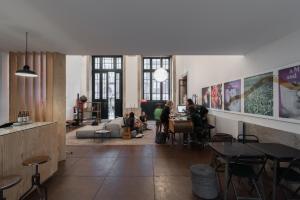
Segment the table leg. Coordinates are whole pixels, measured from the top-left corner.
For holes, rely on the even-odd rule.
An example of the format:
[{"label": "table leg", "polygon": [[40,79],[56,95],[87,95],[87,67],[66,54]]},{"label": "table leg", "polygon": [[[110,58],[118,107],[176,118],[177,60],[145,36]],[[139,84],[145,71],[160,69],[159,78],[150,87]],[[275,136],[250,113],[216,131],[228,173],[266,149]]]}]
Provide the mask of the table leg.
[{"label": "table leg", "polygon": [[171,140],[172,146],[174,143],[174,135],[176,134],[171,133]]},{"label": "table leg", "polygon": [[225,160],[225,172],[224,176],[225,174],[224,179],[224,200],[227,200],[228,198],[228,191],[229,183],[228,185],[229,173],[229,162],[226,158]]},{"label": "table leg", "polygon": [[276,200],[277,186],[277,175],[278,163],[279,165],[278,160],[273,160],[273,170],[274,168],[273,175],[273,184],[272,195],[272,199],[275,200]]}]

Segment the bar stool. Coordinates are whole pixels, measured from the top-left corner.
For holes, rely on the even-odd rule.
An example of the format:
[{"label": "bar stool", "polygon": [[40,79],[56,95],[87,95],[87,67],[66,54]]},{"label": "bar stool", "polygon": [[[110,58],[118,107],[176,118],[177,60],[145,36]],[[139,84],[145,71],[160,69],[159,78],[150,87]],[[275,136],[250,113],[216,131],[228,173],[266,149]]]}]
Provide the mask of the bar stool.
[{"label": "bar stool", "polygon": [[49,156],[41,155],[43,156],[38,156],[32,157],[28,159],[23,162],[23,166],[34,166],[35,168],[35,174],[32,175],[32,184],[29,190],[24,193],[20,198],[20,200],[22,200],[26,198],[29,193],[33,191],[34,187],[36,187],[40,199],[48,200],[47,199],[47,189],[46,187],[41,185],[40,180],[39,165],[46,163],[50,160],[50,158]]},{"label": "bar stool", "polygon": [[4,190],[8,189],[12,187],[21,182],[21,180],[22,180],[20,176],[16,175],[9,175],[11,176],[0,177],[0,200],[4,200],[6,199],[3,194]]}]

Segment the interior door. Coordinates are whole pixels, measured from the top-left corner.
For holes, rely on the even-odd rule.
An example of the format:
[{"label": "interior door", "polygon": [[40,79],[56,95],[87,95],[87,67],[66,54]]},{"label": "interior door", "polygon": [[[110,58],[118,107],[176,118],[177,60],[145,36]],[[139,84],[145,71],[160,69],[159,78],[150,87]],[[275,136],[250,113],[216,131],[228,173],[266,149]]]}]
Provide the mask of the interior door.
[{"label": "interior door", "polygon": [[122,57],[119,56],[115,57],[103,56],[105,57],[97,56],[93,56],[93,101],[97,102],[101,102],[101,119],[113,119],[118,116],[122,116],[123,111],[122,104],[123,103],[122,98]]}]

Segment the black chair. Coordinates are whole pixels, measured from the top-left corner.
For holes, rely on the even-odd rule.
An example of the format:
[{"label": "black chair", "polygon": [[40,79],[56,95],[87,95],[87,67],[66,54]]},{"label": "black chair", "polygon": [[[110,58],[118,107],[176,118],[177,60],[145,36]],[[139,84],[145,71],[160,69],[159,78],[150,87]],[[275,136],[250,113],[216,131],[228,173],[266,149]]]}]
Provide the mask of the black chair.
[{"label": "black chair", "polygon": [[[295,191],[291,191],[293,190],[285,184],[283,182],[290,184],[300,184],[300,159],[295,159],[287,166],[289,167],[279,167],[278,170],[278,182],[277,184],[282,186],[286,199],[293,199],[297,197],[298,194],[298,199],[300,199],[298,193],[300,190],[300,186],[297,187]],[[290,191],[292,193],[290,198],[289,196],[286,191],[286,190]]]},{"label": "black chair", "polygon": [[0,177],[0,200],[6,200],[6,198],[5,198],[3,193],[5,190],[10,188],[21,182],[21,180],[22,180],[20,176],[16,175],[9,175],[11,176]]},{"label": "black chair", "polygon": [[211,139],[211,141],[212,143],[217,142],[234,142],[234,139],[232,135],[225,133],[216,133]]},{"label": "black chair", "polygon": [[240,134],[239,134],[237,138],[237,141],[241,143],[259,143],[259,139],[258,137],[254,135]]},{"label": "black chair", "polygon": [[[220,156],[216,155],[214,155],[214,157],[212,161],[211,165],[215,167],[215,171],[218,173],[222,173],[225,172],[225,162]],[[225,133],[217,133],[212,137],[211,141],[212,143],[219,142],[230,142],[230,143],[234,142],[234,137],[233,139],[232,135]]]},{"label": "black chair", "polygon": [[[252,158],[248,158],[238,157],[235,161],[230,163],[229,166],[229,179],[227,185],[228,188],[231,182],[231,184],[233,188],[234,194],[237,200],[242,199],[260,199],[260,200],[264,199],[264,193],[262,189],[262,192],[258,186],[259,178],[262,173],[263,172],[266,161],[266,157]],[[255,189],[257,196],[258,197],[243,197],[239,196],[237,188],[232,180],[233,177],[237,177],[241,180],[242,178],[247,179],[248,179],[248,183],[251,185],[251,189],[248,191],[252,192]]]},{"label": "black chair", "polygon": [[28,159],[23,162],[23,166],[31,166],[35,167],[35,174],[32,175],[32,184],[29,190],[26,191],[20,198],[20,200],[26,199],[26,198],[36,187],[39,197],[39,199],[46,200],[47,200],[47,188],[41,184],[40,180],[39,165],[46,163],[51,160],[50,159],[50,158],[51,157],[42,155],[43,156],[36,156]]}]

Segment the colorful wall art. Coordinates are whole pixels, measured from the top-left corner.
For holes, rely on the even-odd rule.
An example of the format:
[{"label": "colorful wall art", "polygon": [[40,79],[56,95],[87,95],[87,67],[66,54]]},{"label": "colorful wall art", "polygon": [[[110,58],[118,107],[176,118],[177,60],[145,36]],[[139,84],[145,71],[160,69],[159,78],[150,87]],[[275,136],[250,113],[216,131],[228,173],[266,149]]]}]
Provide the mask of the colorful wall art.
[{"label": "colorful wall art", "polygon": [[279,70],[278,74],[279,80],[279,117],[283,118],[296,119],[300,119],[300,65],[299,65],[297,66],[296,66],[280,70]]},{"label": "colorful wall art", "polygon": [[273,116],[273,72],[269,72],[271,73],[267,73],[255,76],[249,77],[244,79],[244,97],[245,95],[244,104],[244,112],[246,113],[262,115],[269,116]]},{"label": "colorful wall art", "polygon": [[211,108],[216,109],[222,109],[222,84],[218,84],[218,85],[211,86]]},{"label": "colorful wall art", "polygon": [[237,80],[233,81],[224,83],[224,109],[228,111],[239,112],[241,112],[241,80]]},{"label": "colorful wall art", "polygon": [[202,88],[202,105],[206,107],[206,108],[210,108],[210,92],[209,87],[204,87],[206,88]]}]

